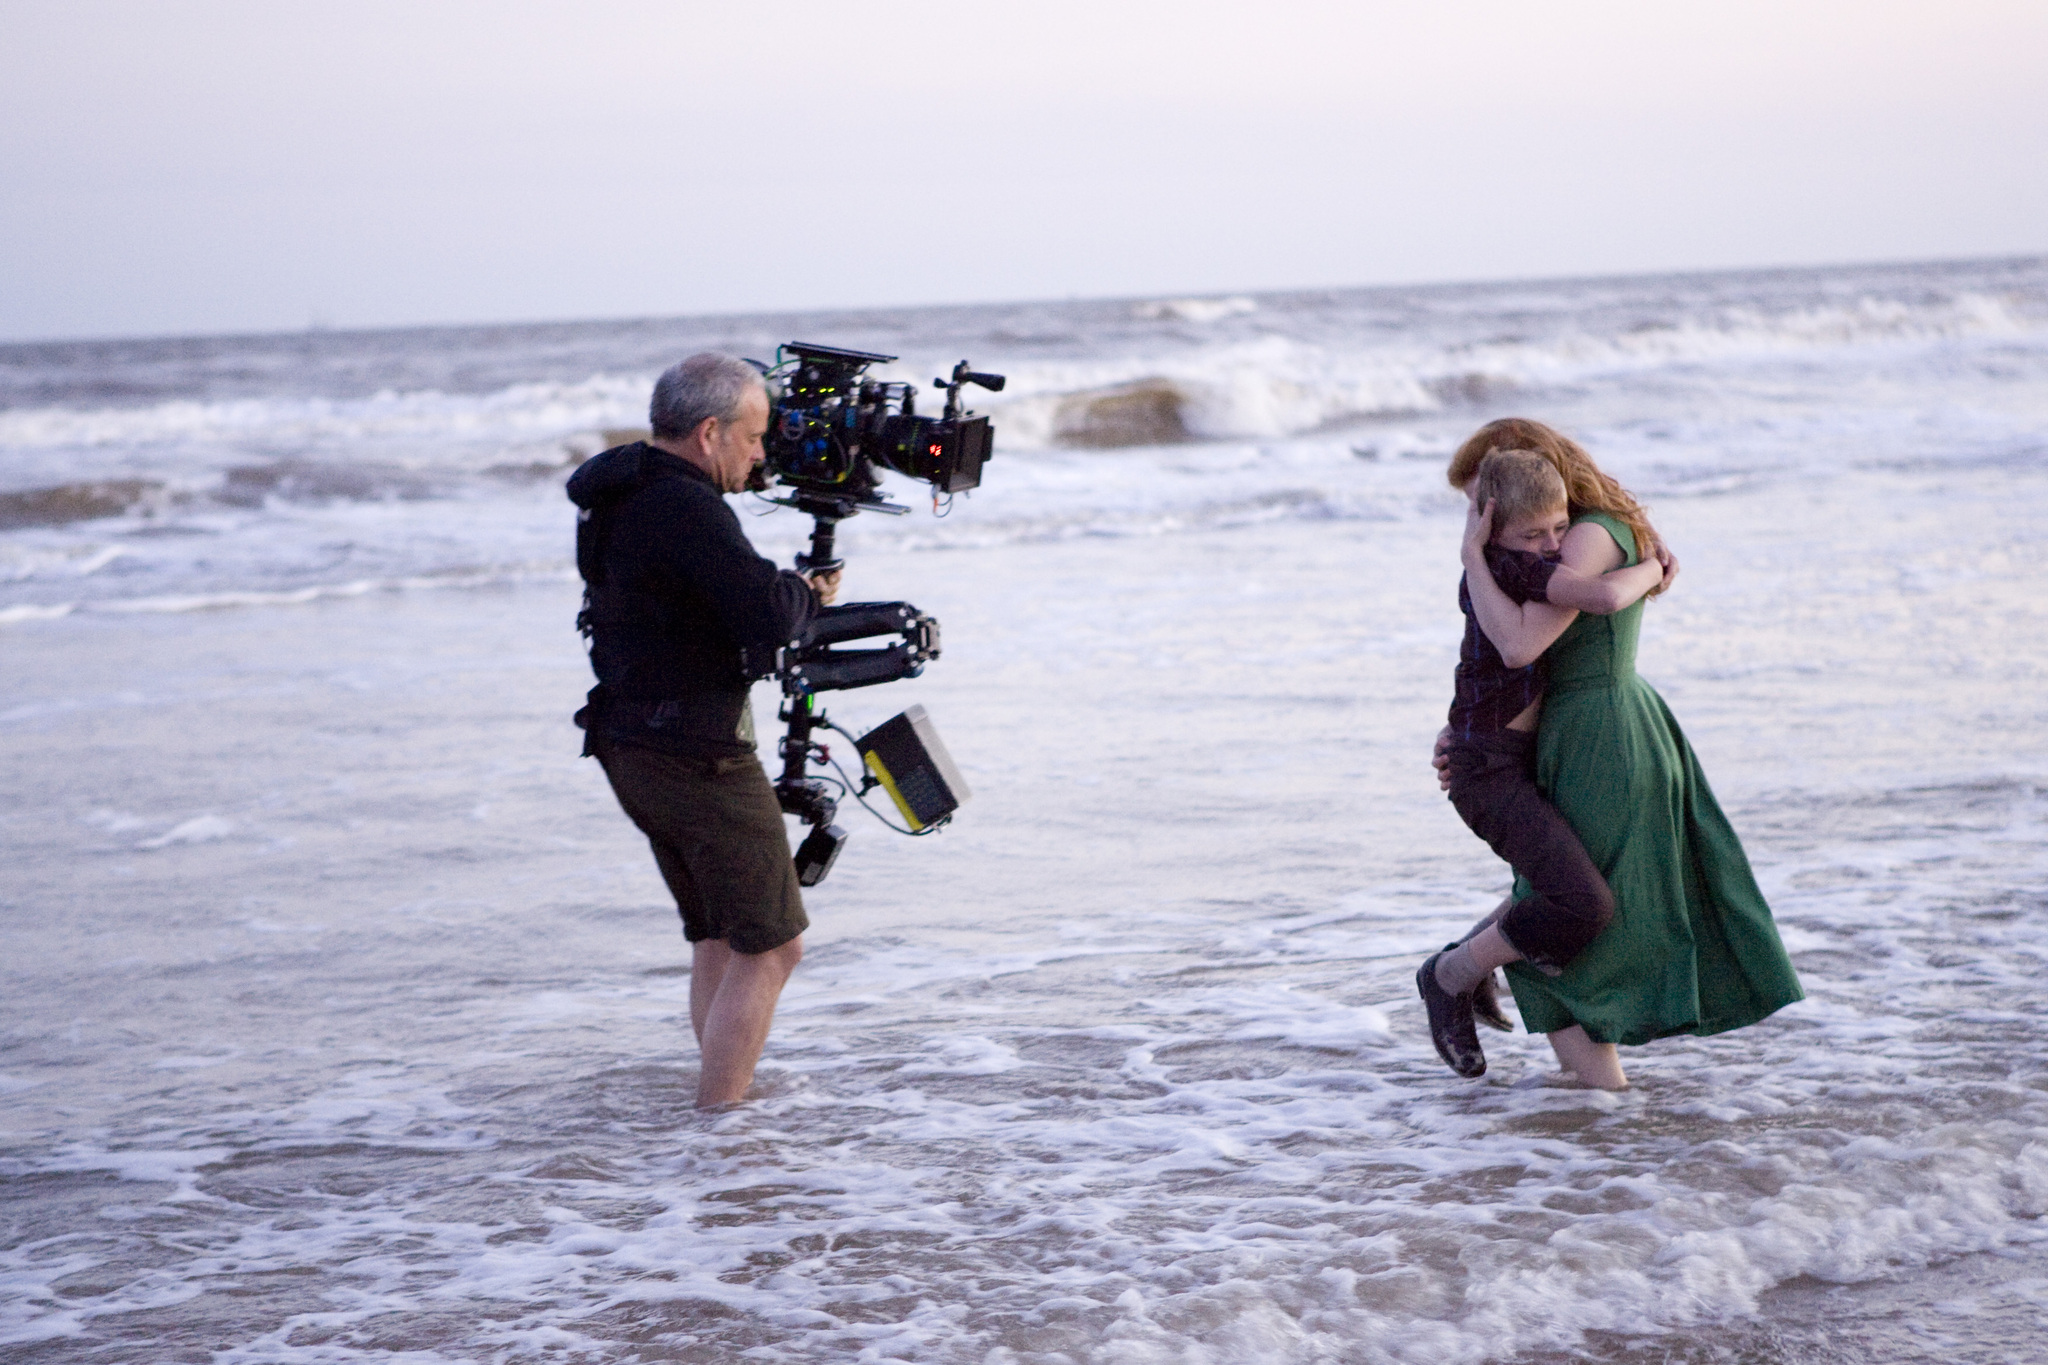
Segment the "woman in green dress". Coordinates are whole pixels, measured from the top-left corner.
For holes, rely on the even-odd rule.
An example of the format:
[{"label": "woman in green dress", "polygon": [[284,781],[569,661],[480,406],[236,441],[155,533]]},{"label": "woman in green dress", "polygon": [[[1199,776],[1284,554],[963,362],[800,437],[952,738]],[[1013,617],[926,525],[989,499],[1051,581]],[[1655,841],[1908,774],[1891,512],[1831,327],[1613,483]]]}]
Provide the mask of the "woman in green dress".
[{"label": "woman in green dress", "polygon": [[[1804,996],[1746,858],[1670,708],[1633,670],[1643,601],[1610,616],[1584,615],[1538,602],[1520,607],[1519,639],[1494,641],[1504,654],[1544,655],[1549,674],[1536,746],[1536,782],[1574,829],[1615,895],[1613,923],[1557,976],[1522,961],[1508,965],[1509,980],[1526,1027],[1548,1035],[1569,1083],[1617,1090],[1627,1085],[1616,1048],[1675,1034],[1714,1034],[1755,1022]],[[1564,563],[1589,576],[1636,563],[1656,542],[1640,506],[1570,438],[1528,419],[1503,419],[1484,426],[1452,457],[1450,483],[1464,489],[1484,456],[1496,449],[1533,450],[1552,462],[1566,483],[1573,523],[1561,551]],[[1519,880],[1510,901],[1528,893]]]}]

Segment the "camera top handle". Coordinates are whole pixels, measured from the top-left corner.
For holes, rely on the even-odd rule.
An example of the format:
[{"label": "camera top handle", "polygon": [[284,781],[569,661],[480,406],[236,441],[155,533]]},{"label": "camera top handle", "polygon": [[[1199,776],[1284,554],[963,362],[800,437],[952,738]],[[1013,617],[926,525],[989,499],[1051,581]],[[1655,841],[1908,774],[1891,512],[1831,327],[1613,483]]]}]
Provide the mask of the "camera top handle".
[{"label": "camera top handle", "polygon": [[935,377],[933,385],[945,391],[948,395],[943,417],[948,421],[959,420],[963,415],[960,403],[960,389],[966,384],[974,384],[994,392],[1003,391],[1007,376],[986,372],[976,372],[969,369],[969,362],[964,358],[953,368],[951,380]]}]

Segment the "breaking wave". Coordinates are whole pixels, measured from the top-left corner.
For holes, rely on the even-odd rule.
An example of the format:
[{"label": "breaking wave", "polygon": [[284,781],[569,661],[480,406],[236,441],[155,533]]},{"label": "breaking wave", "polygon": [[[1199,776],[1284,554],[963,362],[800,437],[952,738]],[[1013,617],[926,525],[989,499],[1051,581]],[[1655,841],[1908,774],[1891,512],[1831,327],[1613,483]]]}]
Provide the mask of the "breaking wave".
[{"label": "breaking wave", "polygon": [[1752,306],[1721,309],[1709,316],[1669,322],[1640,322],[1610,333],[1569,329],[1549,336],[1508,335],[1438,347],[1397,343],[1348,348],[1269,335],[1170,358],[1129,360],[1091,373],[1071,365],[1012,371],[1009,397],[987,405],[1002,416],[1004,440],[1012,445],[1110,448],[1209,439],[1283,438],[1359,420],[1441,412],[1602,375],[1663,367],[1962,338],[2037,333],[2043,325],[1991,294],[1965,294],[1935,303],[1911,304],[1871,297],[1774,313]]},{"label": "breaking wave", "polygon": [[[1069,536],[1152,536],[1248,518],[1405,516],[1446,496],[1437,464],[1476,419],[1513,405],[1578,424],[1625,480],[1651,498],[1714,496],[1840,464],[2038,460],[2039,435],[2020,396],[2048,378],[2048,285],[2039,262],[1999,262],[1772,274],[976,307],[905,316],[901,327],[851,315],[809,333],[906,355],[875,376],[923,384],[966,354],[1010,376],[1004,392],[974,395],[999,432],[987,487],[944,520],[861,518],[863,549],[943,549]],[[315,359],[219,346],[214,368],[190,371],[191,392],[213,395],[217,373],[272,375],[274,390],[120,405],[135,360],[111,354],[0,358],[20,371],[9,393],[71,393],[75,405],[0,407],[0,625],[81,612],[283,604],[505,565],[563,563],[571,527],[558,483],[581,459],[635,435],[659,353],[629,329],[613,337],[594,324],[565,361],[557,328],[522,339],[441,332],[334,341]],[[724,323],[676,331],[675,349],[764,350]],[[747,522],[763,551],[781,560],[800,547],[799,516]],[[1731,433],[1722,419],[1735,386],[1757,387],[1773,418]],[[1899,413],[1922,411],[1929,382],[1953,410],[1932,446]],[[1819,395],[1857,384],[1869,405],[1784,406],[1785,386]],[[488,375],[448,363],[469,343],[498,346]],[[380,387],[345,393],[370,346]],[[931,490],[890,478],[890,496],[919,507]]]},{"label": "breaking wave", "polygon": [[233,445],[258,438],[284,449],[335,441],[370,443],[419,438],[462,441],[483,437],[506,442],[560,437],[566,434],[626,426],[643,419],[652,374],[597,375],[578,383],[522,383],[474,396],[429,390],[406,392],[384,391],[356,400],[313,397],[246,399],[222,402],[175,401],[145,407],[82,409],[54,407],[0,410],[0,448],[83,447],[177,443]]},{"label": "breaking wave", "polygon": [[166,487],[161,481],[142,479],[114,479],[88,481],[0,494],[0,531],[37,526],[52,526],[119,515],[135,509],[161,505],[169,499]]},{"label": "breaking wave", "polygon": [[[2039,331],[2043,324],[1992,293],[1963,293],[1919,304],[1874,297],[1772,312],[1752,305],[1725,307],[1668,321],[1640,320],[1604,332],[1571,326],[1547,335],[1504,334],[1474,341],[1386,340],[1361,344],[1303,340],[1274,330],[1156,355],[1012,365],[1007,394],[983,401],[984,410],[1000,415],[1005,446],[1123,447],[1206,439],[1283,437],[1354,420],[1440,411],[1604,373],[1812,351]],[[297,455],[324,446],[401,450],[409,460],[481,468],[507,451],[584,437],[595,449],[604,432],[640,422],[652,374],[596,374],[580,382],[521,383],[477,395],[385,391],[358,399],[303,397],[80,410],[52,407],[0,411],[0,449],[182,445],[213,451],[254,447]],[[1136,305],[1138,316],[1174,320],[1265,319],[1272,315],[1247,298],[1166,301]]]}]

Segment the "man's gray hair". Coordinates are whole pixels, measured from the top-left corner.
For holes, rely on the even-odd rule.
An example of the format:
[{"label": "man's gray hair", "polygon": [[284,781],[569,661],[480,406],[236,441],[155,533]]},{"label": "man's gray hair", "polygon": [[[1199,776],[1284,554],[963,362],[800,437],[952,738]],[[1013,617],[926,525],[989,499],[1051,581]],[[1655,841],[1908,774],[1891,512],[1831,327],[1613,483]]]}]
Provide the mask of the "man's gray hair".
[{"label": "man's gray hair", "polygon": [[679,439],[687,436],[709,417],[724,422],[734,421],[748,392],[761,390],[765,381],[757,368],[748,362],[721,353],[707,352],[692,356],[666,370],[656,382],[650,404],[650,426],[656,439]]}]

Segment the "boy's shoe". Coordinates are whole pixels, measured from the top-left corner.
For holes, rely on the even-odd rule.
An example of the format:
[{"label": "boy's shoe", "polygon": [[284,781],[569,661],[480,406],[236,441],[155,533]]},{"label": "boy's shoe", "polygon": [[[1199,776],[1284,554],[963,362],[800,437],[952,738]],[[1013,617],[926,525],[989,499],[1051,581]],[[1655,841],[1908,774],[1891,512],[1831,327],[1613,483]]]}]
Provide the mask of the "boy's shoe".
[{"label": "boy's shoe", "polygon": [[1497,994],[1496,973],[1488,972],[1471,994],[1471,1006],[1474,1019],[1478,1023],[1502,1032],[1513,1032],[1513,1025],[1501,1009]]},{"label": "boy's shoe", "polygon": [[[1462,1077],[1475,1078],[1484,1074],[1486,1063],[1476,1034],[1471,995],[1453,996],[1436,982],[1435,969],[1440,953],[1427,959],[1418,970],[1416,978],[1419,993],[1426,1007],[1432,1043],[1445,1064]],[[1450,944],[1445,951],[1458,945]]]}]

